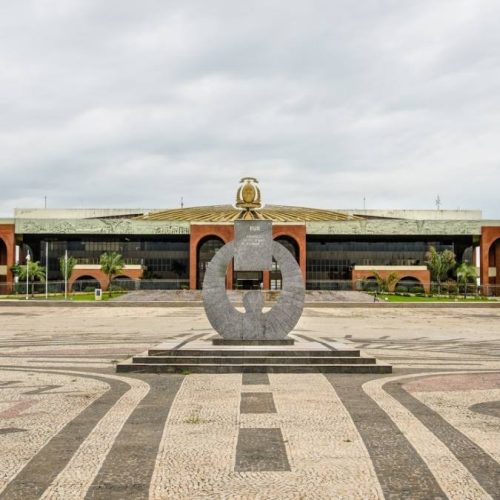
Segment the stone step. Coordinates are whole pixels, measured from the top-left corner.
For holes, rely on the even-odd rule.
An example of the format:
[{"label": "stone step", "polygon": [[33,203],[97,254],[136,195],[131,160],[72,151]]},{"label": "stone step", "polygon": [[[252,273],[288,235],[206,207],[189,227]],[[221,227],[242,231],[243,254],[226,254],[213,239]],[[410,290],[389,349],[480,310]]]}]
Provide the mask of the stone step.
[{"label": "stone step", "polygon": [[283,365],[292,364],[352,364],[376,364],[375,358],[365,357],[354,357],[320,356],[316,357],[310,356],[274,356],[270,357],[266,356],[234,356],[230,355],[220,356],[212,356],[207,352],[202,356],[134,356],[132,362],[140,364],[233,364],[237,365],[246,364],[256,365],[267,364]]},{"label": "stone step", "polygon": [[291,338],[279,339],[234,339],[214,338],[212,341],[212,345],[227,346],[259,346],[263,347],[268,346],[287,346],[294,345],[295,340]]},{"label": "stone step", "polygon": [[117,372],[122,373],[129,372],[152,373],[180,373],[184,374],[195,373],[217,374],[228,373],[376,373],[380,374],[387,373],[392,373],[392,366],[383,364],[304,364],[301,365],[295,364],[284,365],[280,364],[256,364],[252,365],[240,364],[160,364],[138,363],[122,363],[117,365]]},{"label": "stone step", "polygon": [[148,349],[148,356],[162,356],[189,357],[210,356],[219,357],[223,356],[246,357],[339,357],[360,357],[360,350],[329,350],[325,349],[321,350],[291,349],[287,350],[283,349],[235,349],[228,347],[225,349],[179,349],[175,350],[171,349]]}]

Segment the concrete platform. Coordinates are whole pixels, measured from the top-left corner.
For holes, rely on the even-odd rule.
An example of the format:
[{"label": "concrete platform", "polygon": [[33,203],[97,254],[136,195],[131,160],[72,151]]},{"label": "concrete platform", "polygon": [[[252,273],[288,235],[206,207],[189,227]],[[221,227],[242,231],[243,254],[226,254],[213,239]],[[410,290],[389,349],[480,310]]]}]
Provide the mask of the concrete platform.
[{"label": "concrete platform", "polygon": [[257,343],[231,343],[223,345],[213,343],[214,337],[211,335],[206,338],[189,340],[181,343],[171,342],[162,343],[142,354],[135,356],[117,365],[117,372],[166,373],[313,373],[392,373],[392,365],[378,363],[375,358],[362,356],[359,350],[348,348],[340,342],[322,342],[305,339],[297,335],[291,335],[290,340],[294,343],[277,345]]},{"label": "concrete platform", "polygon": [[258,345],[262,346],[279,345],[294,345],[294,339],[290,338],[270,340],[263,340],[249,339],[243,340],[227,339],[221,338],[215,338],[211,341],[213,345],[221,345],[228,346],[232,345],[235,346]]}]

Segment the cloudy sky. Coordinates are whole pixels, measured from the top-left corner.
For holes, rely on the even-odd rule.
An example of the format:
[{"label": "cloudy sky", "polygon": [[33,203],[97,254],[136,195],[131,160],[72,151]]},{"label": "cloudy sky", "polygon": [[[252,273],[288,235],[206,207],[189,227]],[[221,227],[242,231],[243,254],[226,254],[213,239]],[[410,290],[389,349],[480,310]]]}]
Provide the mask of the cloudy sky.
[{"label": "cloudy sky", "polygon": [[445,209],[482,208],[485,216],[500,218],[500,4],[499,0],[361,0],[254,0],[245,2],[236,0],[8,0],[0,2],[0,216],[11,216],[14,207],[42,207],[47,194],[49,207],[178,207],[182,196],[186,205],[231,203],[240,177],[258,177],[265,202],[333,208],[361,208],[366,197],[366,208],[433,208],[438,194]]}]

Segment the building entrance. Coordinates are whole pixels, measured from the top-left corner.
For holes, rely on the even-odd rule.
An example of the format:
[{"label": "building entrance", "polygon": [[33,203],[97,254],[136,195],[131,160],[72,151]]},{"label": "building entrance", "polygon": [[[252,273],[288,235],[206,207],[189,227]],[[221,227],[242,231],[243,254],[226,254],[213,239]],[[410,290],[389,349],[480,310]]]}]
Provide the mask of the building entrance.
[{"label": "building entrance", "polygon": [[247,290],[258,290],[262,288],[263,282],[263,272],[259,271],[239,271],[234,273],[233,281],[234,285],[234,289]]}]

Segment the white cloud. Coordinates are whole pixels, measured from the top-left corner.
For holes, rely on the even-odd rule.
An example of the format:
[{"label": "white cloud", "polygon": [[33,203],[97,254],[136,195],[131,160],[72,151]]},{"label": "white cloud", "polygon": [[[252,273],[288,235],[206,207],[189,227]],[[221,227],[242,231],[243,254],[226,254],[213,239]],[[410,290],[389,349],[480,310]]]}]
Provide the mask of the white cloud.
[{"label": "white cloud", "polygon": [[265,201],[336,208],[361,206],[366,196],[368,207],[407,208],[432,208],[438,193],[445,208],[482,208],[487,216],[500,218],[498,195],[500,180],[499,140],[500,134],[500,35],[496,25],[500,12],[500,4],[494,0],[469,1],[465,0],[407,2],[369,0],[356,3],[338,0],[233,2],[228,0],[143,1],[51,0],[21,0],[0,5],[0,188],[0,215],[11,215],[14,206],[42,206],[46,194],[51,206],[123,206],[178,207],[181,195],[189,205],[232,202],[237,181],[245,174],[259,177]]}]

